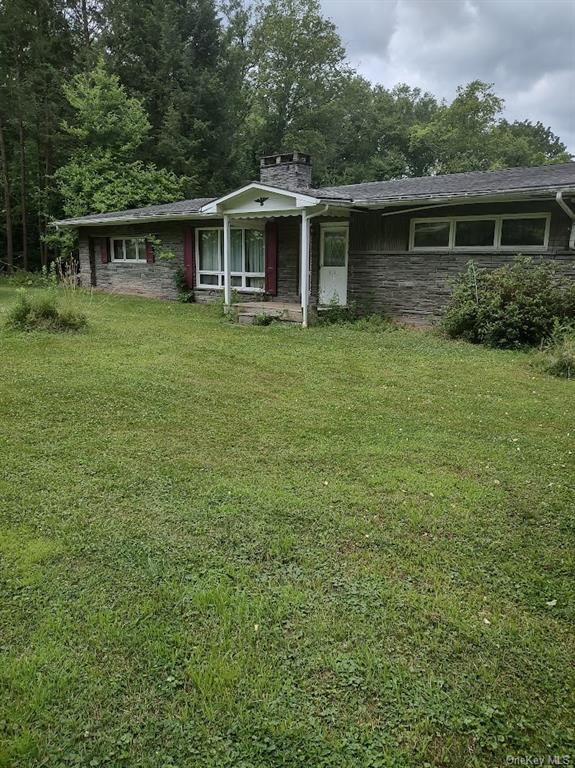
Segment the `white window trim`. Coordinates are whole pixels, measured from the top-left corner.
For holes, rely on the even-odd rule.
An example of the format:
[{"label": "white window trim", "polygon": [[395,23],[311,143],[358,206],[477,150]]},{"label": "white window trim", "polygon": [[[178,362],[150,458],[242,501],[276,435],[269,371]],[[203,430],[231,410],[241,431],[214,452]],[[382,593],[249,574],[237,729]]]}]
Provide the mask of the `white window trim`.
[{"label": "white window trim", "polygon": [[[138,264],[147,263],[146,248],[145,238],[132,235],[119,235],[110,238],[110,257],[112,262],[131,264]],[[137,259],[126,259],[126,240],[133,240],[137,242]],[[117,241],[122,241],[122,248],[123,258],[116,258],[114,243]],[[143,258],[140,257],[141,249],[143,252]]]},{"label": "white window trim", "polygon": [[[548,249],[551,216],[551,212],[537,213],[464,216],[416,218],[410,219],[409,250],[416,252],[464,252],[491,251],[538,252]],[[531,245],[513,245],[509,246],[501,245],[502,221],[512,219],[545,219],[544,244],[535,246]],[[493,245],[485,246],[455,246],[456,223],[460,221],[495,221]],[[415,226],[419,223],[449,223],[449,244],[445,246],[427,247],[414,245],[415,233]]]},{"label": "white window trim", "polygon": [[[219,290],[224,290],[223,278],[224,274],[223,269],[219,270],[210,270],[200,269],[200,233],[204,231],[218,231],[218,252],[222,254],[223,227],[198,227],[195,231],[196,277],[196,285],[198,289]],[[242,280],[242,286],[232,286],[232,290],[245,293],[265,293],[265,234],[264,237],[264,272],[230,271],[230,277],[240,277]],[[245,268],[246,259],[245,236],[246,231],[251,230],[264,231],[262,226],[240,226],[236,225],[231,227],[232,231],[236,230],[243,231],[242,242],[242,264]],[[262,288],[250,287],[246,285],[248,278],[258,278],[263,279],[264,283]],[[200,282],[202,275],[218,275],[218,284],[209,284]]]}]

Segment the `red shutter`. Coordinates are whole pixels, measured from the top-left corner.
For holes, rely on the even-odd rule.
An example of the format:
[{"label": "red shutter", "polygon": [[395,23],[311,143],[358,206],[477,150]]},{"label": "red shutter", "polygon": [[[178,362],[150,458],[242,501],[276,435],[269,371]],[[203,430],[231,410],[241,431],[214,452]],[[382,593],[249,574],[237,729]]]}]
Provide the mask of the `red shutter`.
[{"label": "red shutter", "polygon": [[110,257],[109,244],[108,238],[100,238],[100,249],[101,263],[106,264],[110,261]]},{"label": "red shutter", "polygon": [[146,239],[145,244],[146,262],[149,264],[153,264],[155,261],[155,257],[154,246],[152,242],[148,239]]},{"label": "red shutter", "polygon": [[277,273],[278,251],[278,223],[274,221],[266,222],[265,233],[265,292],[271,295],[277,295]]},{"label": "red shutter", "polygon": [[189,288],[194,288],[195,284],[195,274],[196,270],[195,263],[195,229],[192,227],[186,227],[184,234],[184,273],[186,278],[186,282]]}]

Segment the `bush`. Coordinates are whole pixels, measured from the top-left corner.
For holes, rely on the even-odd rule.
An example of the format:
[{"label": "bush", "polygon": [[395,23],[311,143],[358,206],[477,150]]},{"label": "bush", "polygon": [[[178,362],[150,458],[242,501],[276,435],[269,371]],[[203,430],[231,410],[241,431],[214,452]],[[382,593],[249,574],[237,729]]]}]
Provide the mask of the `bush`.
[{"label": "bush", "polygon": [[3,273],[0,277],[0,283],[14,288],[19,287],[46,287],[48,283],[47,282],[46,275],[42,272],[30,272],[21,270],[8,275]]},{"label": "bush", "polygon": [[548,374],[569,379],[575,378],[575,325],[563,325],[556,323],[552,334],[548,340],[542,345],[542,350],[537,359],[537,365]]},{"label": "bush", "polygon": [[529,258],[517,257],[512,264],[493,270],[477,269],[473,262],[469,262],[467,270],[455,281],[452,297],[443,315],[442,326],[449,336],[501,348],[517,348],[539,344],[551,334],[555,323],[568,323],[575,318],[575,283],[567,278],[558,276],[554,263],[541,260],[535,261]]},{"label": "bush", "polygon": [[271,315],[269,315],[264,312],[254,316],[253,321],[253,325],[260,326],[270,326],[274,319]]},{"label": "bush", "polygon": [[189,288],[185,272],[182,267],[178,267],[174,273],[174,279],[179,301],[184,303],[188,303],[192,301],[194,297],[194,292]]},{"label": "bush", "polygon": [[43,330],[54,332],[79,331],[87,327],[87,319],[84,314],[70,307],[59,309],[57,303],[55,293],[46,293],[30,296],[24,289],[19,290],[17,303],[8,312],[7,325],[13,329],[26,331]]},{"label": "bush", "polygon": [[349,304],[345,306],[340,305],[335,297],[329,304],[318,313],[318,324],[323,325],[327,325],[348,323],[357,319],[357,309],[355,304]]}]

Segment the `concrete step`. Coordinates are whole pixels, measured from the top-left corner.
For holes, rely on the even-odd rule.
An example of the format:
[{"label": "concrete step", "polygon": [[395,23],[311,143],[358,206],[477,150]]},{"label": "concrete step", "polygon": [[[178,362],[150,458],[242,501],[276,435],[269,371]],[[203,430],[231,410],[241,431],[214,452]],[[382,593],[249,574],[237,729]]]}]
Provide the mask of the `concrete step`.
[{"label": "concrete step", "polygon": [[302,317],[302,312],[301,307],[296,304],[292,304],[271,302],[243,302],[235,305],[236,310],[239,322],[243,324],[253,324],[255,318],[264,315],[278,321],[297,323],[301,323]]}]

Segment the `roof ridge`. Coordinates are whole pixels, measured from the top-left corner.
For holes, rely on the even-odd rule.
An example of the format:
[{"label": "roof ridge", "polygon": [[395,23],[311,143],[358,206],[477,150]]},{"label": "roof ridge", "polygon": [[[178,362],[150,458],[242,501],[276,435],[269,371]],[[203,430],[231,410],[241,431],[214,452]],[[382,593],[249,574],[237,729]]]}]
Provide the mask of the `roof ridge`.
[{"label": "roof ridge", "polygon": [[363,186],[370,184],[383,184],[402,181],[414,181],[440,178],[445,179],[457,177],[486,175],[516,171],[522,171],[549,168],[557,168],[567,166],[573,166],[575,169],[575,160],[559,163],[547,163],[531,166],[513,166],[508,168],[504,168],[476,171],[465,171],[453,173],[447,173],[429,174],[418,176],[403,176],[387,179],[358,182],[350,184],[342,184],[328,185],[317,188],[318,190],[335,189]]}]

